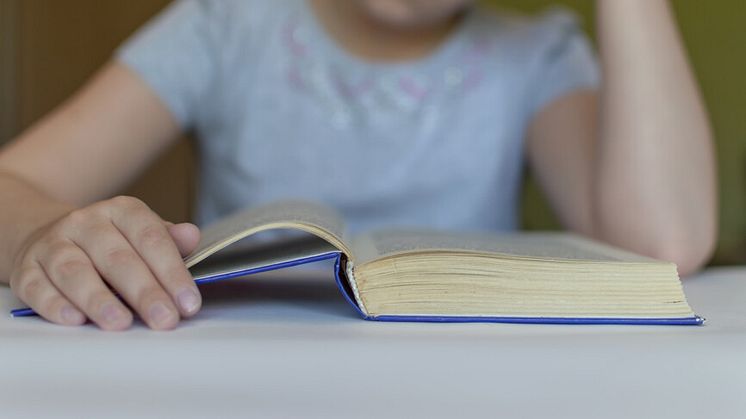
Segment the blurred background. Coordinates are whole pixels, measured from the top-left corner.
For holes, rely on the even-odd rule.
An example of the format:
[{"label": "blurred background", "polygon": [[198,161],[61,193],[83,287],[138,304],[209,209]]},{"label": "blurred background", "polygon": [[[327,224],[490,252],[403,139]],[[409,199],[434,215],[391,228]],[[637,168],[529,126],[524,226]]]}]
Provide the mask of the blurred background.
[{"label": "blurred background", "polygon": [[[139,26],[169,2],[164,0],[0,0],[0,144],[10,139],[69,96],[100,66],[111,56],[112,50]],[[719,241],[713,264],[746,264],[746,0],[672,0],[673,5],[710,114],[716,138],[720,177],[720,216]],[[175,222],[189,220],[194,196],[195,170],[191,140],[185,138],[124,193],[140,197],[165,218]],[[526,229],[552,229],[558,226],[535,183],[528,177],[523,196],[523,224]],[[564,4],[577,11],[589,33],[593,35],[593,0],[491,0],[483,2],[534,12],[553,4]]]}]

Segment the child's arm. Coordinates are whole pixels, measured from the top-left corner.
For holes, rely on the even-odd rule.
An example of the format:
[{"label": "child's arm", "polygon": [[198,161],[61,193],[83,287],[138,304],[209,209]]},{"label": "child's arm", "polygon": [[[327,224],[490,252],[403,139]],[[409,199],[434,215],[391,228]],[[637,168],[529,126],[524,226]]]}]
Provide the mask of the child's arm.
[{"label": "child's arm", "polygon": [[15,294],[48,320],[62,324],[80,324],[88,318],[107,330],[129,327],[133,316],[106,286],[111,285],[152,328],[169,328],[175,326],[180,316],[188,316],[198,311],[200,295],[180,257],[193,249],[200,235],[196,227],[189,225],[169,225],[135,198],[121,197],[95,203],[112,194],[136,175],[176,138],[179,128],[166,108],[141,80],[123,65],[114,63],[107,66],[76,95],[0,151],[0,203],[0,247],[0,281],[10,284]]},{"label": "child's arm", "polygon": [[561,220],[567,227],[642,253],[677,263],[682,274],[690,273],[702,266],[712,251],[716,238],[717,203],[716,198],[716,172],[709,123],[668,4],[665,0],[598,0],[597,5],[597,23],[604,76],[603,87],[598,98],[593,92],[577,92],[560,99],[539,113],[531,125],[528,137],[528,150],[530,161]]}]

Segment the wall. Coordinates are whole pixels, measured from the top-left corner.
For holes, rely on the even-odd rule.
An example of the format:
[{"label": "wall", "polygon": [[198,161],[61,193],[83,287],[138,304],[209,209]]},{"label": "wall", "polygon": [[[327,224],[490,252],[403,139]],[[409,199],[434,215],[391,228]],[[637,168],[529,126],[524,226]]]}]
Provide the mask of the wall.
[{"label": "wall", "polygon": [[16,98],[16,64],[18,60],[17,38],[18,31],[17,16],[18,12],[17,8],[18,2],[9,0],[0,0],[0,144],[7,138],[11,137],[18,129]]}]

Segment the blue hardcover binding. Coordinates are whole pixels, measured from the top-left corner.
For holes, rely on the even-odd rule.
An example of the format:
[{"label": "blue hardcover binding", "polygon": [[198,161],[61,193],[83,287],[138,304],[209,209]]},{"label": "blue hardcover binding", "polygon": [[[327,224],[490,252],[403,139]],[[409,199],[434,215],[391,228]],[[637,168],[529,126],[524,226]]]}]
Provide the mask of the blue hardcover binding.
[{"label": "blue hardcover binding", "polygon": [[[470,323],[480,322],[489,323],[546,324],[576,324],[639,325],[700,325],[704,324],[705,319],[698,316],[679,318],[569,318],[547,317],[507,317],[485,316],[434,316],[412,315],[389,315],[369,316],[362,311],[356,302],[353,291],[347,279],[345,272],[346,258],[339,250],[258,267],[196,278],[195,283],[201,284],[244,276],[301,265],[324,260],[335,259],[334,268],[335,282],[343,297],[363,319],[371,321],[398,322]],[[11,317],[25,317],[38,315],[31,309],[27,308],[11,310]]]}]

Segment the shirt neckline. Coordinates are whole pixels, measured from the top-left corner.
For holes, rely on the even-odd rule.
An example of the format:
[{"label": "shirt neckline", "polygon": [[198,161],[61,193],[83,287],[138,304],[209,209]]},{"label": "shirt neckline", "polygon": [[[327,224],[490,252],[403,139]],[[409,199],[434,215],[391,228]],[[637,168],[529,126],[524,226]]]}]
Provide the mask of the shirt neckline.
[{"label": "shirt neckline", "polygon": [[298,22],[301,26],[300,30],[307,30],[307,40],[315,40],[312,45],[319,50],[318,52],[347,67],[357,68],[361,70],[373,70],[383,72],[396,72],[402,70],[423,69],[437,65],[451,56],[463,43],[475,22],[475,6],[467,7],[461,20],[446,38],[429,53],[419,58],[390,61],[378,61],[364,58],[350,52],[328,33],[309,4],[309,0],[304,0],[300,2],[300,18]]}]

